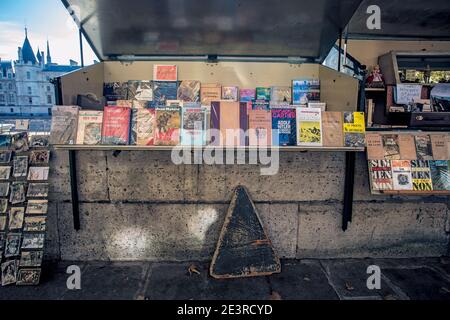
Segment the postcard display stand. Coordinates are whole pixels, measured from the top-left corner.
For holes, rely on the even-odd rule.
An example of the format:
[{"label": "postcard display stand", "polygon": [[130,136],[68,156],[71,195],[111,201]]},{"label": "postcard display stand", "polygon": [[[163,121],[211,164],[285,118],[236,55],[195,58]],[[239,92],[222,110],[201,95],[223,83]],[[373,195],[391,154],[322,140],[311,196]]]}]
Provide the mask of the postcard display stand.
[{"label": "postcard display stand", "polygon": [[450,133],[446,132],[373,132],[366,134],[370,184],[372,194],[405,195],[450,195]]},{"label": "postcard display stand", "polygon": [[49,140],[44,136],[40,137],[35,136],[29,141],[27,133],[20,133],[15,135],[1,136],[0,161],[0,242],[1,280],[2,286],[15,284],[19,286],[32,285],[39,285],[46,232],[46,223],[48,207],[48,181],[50,152],[48,148],[48,143],[42,143]]}]

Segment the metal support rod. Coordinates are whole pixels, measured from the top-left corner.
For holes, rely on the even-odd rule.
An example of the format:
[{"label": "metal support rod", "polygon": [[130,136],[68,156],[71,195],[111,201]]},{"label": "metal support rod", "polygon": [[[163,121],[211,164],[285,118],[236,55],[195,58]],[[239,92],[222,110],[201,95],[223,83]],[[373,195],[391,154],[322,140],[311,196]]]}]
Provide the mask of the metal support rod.
[{"label": "metal support rod", "polygon": [[343,221],[342,228],[344,232],[348,229],[348,225],[352,220],[353,202],[354,188],[355,166],[356,154],[352,152],[346,152],[346,159],[345,178],[344,193],[343,216]]},{"label": "metal support rod", "polygon": [[339,41],[338,58],[338,72],[341,72],[342,58],[342,53],[341,55],[342,47],[342,39],[343,35],[342,30],[341,28],[339,31]]},{"label": "metal support rod", "polygon": [[80,49],[81,66],[83,69],[84,67],[84,59],[83,42],[83,35],[80,27],[79,32]]},{"label": "metal support rod", "polygon": [[80,224],[79,205],[78,190],[77,176],[76,161],[76,150],[69,150],[69,163],[71,191],[72,201],[72,208],[74,228],[77,232],[81,229]]}]

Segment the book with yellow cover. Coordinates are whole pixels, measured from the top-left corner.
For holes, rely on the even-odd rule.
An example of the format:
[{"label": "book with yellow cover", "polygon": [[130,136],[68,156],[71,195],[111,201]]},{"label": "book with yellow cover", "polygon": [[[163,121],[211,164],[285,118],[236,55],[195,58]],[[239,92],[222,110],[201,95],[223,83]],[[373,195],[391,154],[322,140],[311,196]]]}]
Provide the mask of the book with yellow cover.
[{"label": "book with yellow cover", "polygon": [[323,145],[322,130],[322,113],[321,109],[313,108],[303,108],[299,107],[301,108],[297,108],[297,137],[299,146],[307,146],[320,147]]},{"label": "book with yellow cover", "polygon": [[365,128],[366,130],[365,121],[365,116],[363,112],[344,112],[344,137],[346,147],[365,147]]}]

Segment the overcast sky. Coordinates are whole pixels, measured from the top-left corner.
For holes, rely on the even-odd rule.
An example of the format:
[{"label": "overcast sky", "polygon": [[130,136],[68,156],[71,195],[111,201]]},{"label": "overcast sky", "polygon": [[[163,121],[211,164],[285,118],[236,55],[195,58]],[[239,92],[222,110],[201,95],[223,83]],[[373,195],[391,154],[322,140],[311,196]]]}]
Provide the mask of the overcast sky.
[{"label": "overcast sky", "polygon": [[[46,51],[46,42],[48,37],[53,62],[60,64],[68,64],[70,59],[74,60],[80,63],[79,41],[78,30],[75,24],[60,0],[0,0],[0,58],[3,60],[17,60],[17,48],[22,46],[24,38],[24,29],[26,24],[28,31],[28,36],[35,54],[38,47],[42,51]],[[94,60],[98,60],[86,42],[84,42],[84,56],[86,65],[92,64]]]}]

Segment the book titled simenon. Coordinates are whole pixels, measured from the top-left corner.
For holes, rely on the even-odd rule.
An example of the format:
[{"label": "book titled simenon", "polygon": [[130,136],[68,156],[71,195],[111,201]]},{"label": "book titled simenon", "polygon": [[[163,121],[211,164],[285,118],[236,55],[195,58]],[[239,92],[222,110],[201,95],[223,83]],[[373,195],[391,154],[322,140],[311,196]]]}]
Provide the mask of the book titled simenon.
[{"label": "book titled simenon", "polygon": [[130,144],[140,146],[150,146],[154,145],[155,141],[156,121],[156,113],[155,109],[132,109],[132,114]]},{"label": "book titled simenon", "polygon": [[344,145],[343,123],[342,112],[322,112],[323,140],[323,146],[330,147],[343,147]]},{"label": "book titled simenon", "polygon": [[249,134],[249,146],[272,146],[272,114],[270,110],[251,110],[248,114],[249,122],[248,120]]},{"label": "book titled simenon", "polygon": [[305,146],[320,147],[323,145],[322,130],[322,112],[320,109],[300,108],[302,107],[296,109],[297,117],[297,137],[299,146]]},{"label": "book titled simenon", "polygon": [[425,160],[412,160],[411,163],[412,170],[413,190],[416,191],[433,191],[433,186],[432,182],[430,165],[429,161]]},{"label": "book titled simenon", "polygon": [[79,112],[78,126],[77,135],[77,145],[97,145],[101,144],[102,138],[103,112],[104,111],[91,111],[83,110]]},{"label": "book titled simenon", "polygon": [[177,82],[178,80],[178,70],[176,65],[154,65],[154,68],[153,81],[162,81]]},{"label": "book titled simenon", "polygon": [[435,161],[430,161],[431,177],[432,177],[433,189],[437,191],[446,191],[450,190],[450,180],[449,161],[437,160],[433,160]]},{"label": "book titled simenon", "polygon": [[213,84],[209,83],[207,84],[201,84],[201,104],[204,106],[210,106],[213,101],[220,101],[222,98],[222,86],[219,84]]},{"label": "book titled simenon", "polygon": [[105,107],[104,110],[103,122],[102,135],[102,144],[107,145],[129,145],[129,139],[131,116],[131,109],[123,107]]},{"label": "book titled simenon", "polygon": [[52,110],[52,119],[50,139],[50,143],[54,145],[64,145],[68,144],[70,145],[76,143],[77,133],[79,106],[55,106]]},{"label": "book titled simenon", "polygon": [[399,191],[412,191],[413,189],[412,176],[411,161],[407,160],[392,160],[392,169],[394,184],[394,190]]},{"label": "book titled simenon", "polygon": [[294,146],[297,144],[296,121],[296,108],[275,108],[271,110],[272,114],[272,128],[273,146]]},{"label": "book titled simenon", "polygon": [[212,131],[211,140],[212,145],[217,146],[229,147],[244,146],[248,145],[248,141],[246,134],[248,127],[248,117],[247,104],[245,103],[222,101],[220,102],[213,102],[211,108],[211,127]]},{"label": "book titled simenon", "polygon": [[177,95],[177,99],[184,102],[191,102],[195,103],[200,102],[200,100],[201,82],[193,80],[185,80],[180,83],[180,84],[178,88]]},{"label": "book titled simenon", "polygon": [[176,146],[180,144],[180,137],[181,119],[180,108],[174,107],[157,107],[156,110],[156,132],[155,145],[162,146]]},{"label": "book titled simenon", "polygon": [[366,130],[365,121],[365,116],[363,112],[344,112],[344,139],[346,147],[365,147],[365,128]]},{"label": "book titled simenon", "polygon": [[181,144],[187,146],[202,146],[206,145],[207,131],[208,126],[209,116],[208,108],[202,107],[199,103],[197,106],[187,106],[182,109],[182,117],[181,140]]},{"label": "book titled simenon", "polygon": [[380,191],[393,190],[394,188],[393,180],[392,165],[390,160],[369,160],[369,173],[371,185],[372,190],[376,191]]}]

